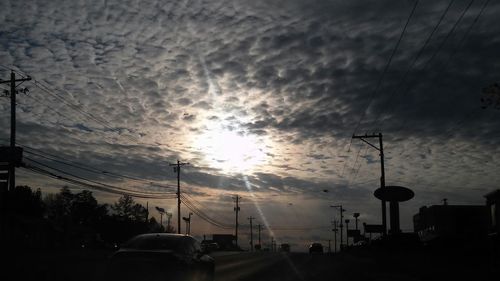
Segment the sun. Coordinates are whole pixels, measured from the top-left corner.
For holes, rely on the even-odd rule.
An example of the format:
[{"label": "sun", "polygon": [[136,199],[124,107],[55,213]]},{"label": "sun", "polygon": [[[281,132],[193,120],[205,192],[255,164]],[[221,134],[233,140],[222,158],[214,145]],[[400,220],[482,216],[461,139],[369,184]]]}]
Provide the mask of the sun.
[{"label": "sun", "polygon": [[266,154],[264,151],[265,146],[262,140],[259,140],[256,136],[249,134],[244,134],[224,129],[207,131],[197,138],[194,143],[195,148],[203,154],[205,160],[210,167],[216,168],[228,173],[244,173],[251,172],[257,166],[264,163],[266,159]]}]

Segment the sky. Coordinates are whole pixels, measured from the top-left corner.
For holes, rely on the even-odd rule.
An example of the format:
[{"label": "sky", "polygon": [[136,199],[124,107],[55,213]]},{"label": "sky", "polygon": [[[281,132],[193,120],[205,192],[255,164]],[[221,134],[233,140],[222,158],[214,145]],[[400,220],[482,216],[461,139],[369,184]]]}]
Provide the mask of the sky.
[{"label": "sky", "polygon": [[[266,242],[272,236],[301,250],[310,242],[332,240],[331,221],[339,218],[338,210],[329,206],[342,204],[352,222],[354,212],[360,212],[360,223],[377,224],[381,222],[380,201],[372,195],[380,184],[379,151],[352,137],[353,134],[383,134],[386,185],[406,186],[415,192],[414,199],[400,204],[402,230],[413,231],[412,218],[421,206],[440,204],[445,197],[449,204],[485,204],[484,195],[498,188],[500,156],[500,113],[494,104],[485,106],[481,98],[497,99],[500,67],[500,45],[499,2],[486,0],[410,1],[272,0],[236,1],[161,0],[57,1],[4,0],[0,11],[0,79],[7,80],[13,68],[18,76],[29,76],[34,79],[19,86],[30,91],[17,96],[17,142],[32,153],[24,155],[28,164],[46,169],[50,167],[95,181],[156,197],[135,199],[150,206],[151,214],[160,217],[151,207],[158,206],[176,214],[175,188],[177,176],[170,165],[178,160],[190,163],[181,169],[181,189],[206,215],[225,225],[234,225],[234,195],[241,195],[240,242],[244,247],[248,239],[248,217],[255,217],[253,224],[262,224]],[[17,169],[17,184],[26,184],[49,193],[69,183],[54,180],[27,169]],[[0,97],[0,144],[8,146],[10,106],[9,98]],[[191,234],[232,233],[232,229],[213,226],[194,214]],[[48,159],[47,153],[75,164],[85,164],[95,169],[129,176],[125,178],[94,173]],[[100,202],[114,202],[120,195],[94,190]],[[369,139],[378,148],[378,139]],[[183,215],[190,211],[183,205]],[[70,185],[77,192],[82,188]]]}]

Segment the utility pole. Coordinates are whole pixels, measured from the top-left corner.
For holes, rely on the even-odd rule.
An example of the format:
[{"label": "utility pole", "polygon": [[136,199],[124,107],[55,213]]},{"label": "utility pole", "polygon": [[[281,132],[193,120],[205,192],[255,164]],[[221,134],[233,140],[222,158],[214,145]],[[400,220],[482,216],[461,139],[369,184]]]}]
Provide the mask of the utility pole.
[{"label": "utility pole", "polygon": [[238,214],[240,210],[239,204],[239,200],[242,198],[238,195],[236,195],[233,197],[235,200],[235,205],[234,210],[236,214],[235,217],[235,237],[236,247],[238,247]]},{"label": "utility pole", "polygon": [[328,239],[328,252],[330,255],[331,251],[331,239]]},{"label": "utility pole", "polygon": [[[368,135],[369,134],[361,135],[353,135],[352,138],[355,139],[359,139],[366,143],[380,152],[381,171],[380,186],[383,190],[385,187],[385,175],[384,160],[383,141],[383,137],[382,133],[378,133],[380,134],[376,134]],[[386,208],[386,202],[385,200],[381,200],[382,204],[382,220],[383,232],[383,236],[386,236],[387,232]],[[376,146],[366,140],[369,138],[378,138],[379,140],[379,147]]]},{"label": "utility pole", "polygon": [[338,232],[337,225],[337,221],[335,220],[334,219],[333,224],[334,228],[332,230],[334,234],[334,251],[336,254],[337,250],[337,230]]},{"label": "utility pole", "polygon": [[181,207],[180,188],[180,176],[181,166],[188,165],[190,164],[188,163],[184,163],[177,160],[177,163],[175,164],[169,164],[169,166],[173,166],[174,168],[174,172],[178,173],[177,174],[177,194],[178,212],[177,216],[178,220],[178,229],[177,233],[180,234],[181,234]]},{"label": "utility pole", "polygon": [[338,208],[340,212],[340,225],[339,223],[340,231],[340,250],[342,250],[343,240],[343,223],[342,225],[343,217],[343,212],[347,210],[343,209],[342,205],[332,205],[329,207]]},{"label": "utility pole", "polygon": [[261,247],[261,224],[258,224],[258,236],[259,246],[259,250]]},{"label": "utility pole", "polygon": [[0,80],[0,84],[10,83],[11,116],[10,148],[11,150],[12,159],[10,159],[9,168],[9,190],[12,191],[15,189],[15,170],[16,164],[14,160],[16,133],[16,82],[21,82],[30,81],[31,77],[22,78],[20,79],[16,79],[14,71],[11,71],[11,75],[10,80]]},{"label": "utility pole", "polygon": [[255,219],[254,217],[250,216],[251,217],[248,217],[249,222],[250,220],[250,239],[251,251],[253,251],[253,232],[252,223],[253,219]]},{"label": "utility pole", "polygon": [[348,248],[349,244],[349,224],[350,220],[348,219],[345,220],[346,226],[346,245]]}]

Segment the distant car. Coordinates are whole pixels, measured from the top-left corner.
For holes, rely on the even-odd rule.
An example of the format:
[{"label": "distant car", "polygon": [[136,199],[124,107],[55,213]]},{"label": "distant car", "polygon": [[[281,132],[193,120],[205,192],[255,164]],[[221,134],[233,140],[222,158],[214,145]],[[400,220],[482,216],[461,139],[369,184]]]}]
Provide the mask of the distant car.
[{"label": "distant car", "polygon": [[108,265],[107,276],[107,280],[146,280],[150,281],[157,280],[195,280],[212,281],[214,277],[214,259],[201,250],[200,243],[190,236],[186,235],[163,233],[156,233],[152,234],[145,234],[139,235],[131,239],[110,257]]},{"label": "distant car", "polygon": [[218,243],[209,241],[206,241],[206,240],[201,242],[201,246],[202,250],[208,253],[219,250],[219,246]]},{"label": "distant car", "polygon": [[309,248],[309,253],[312,254],[323,254],[323,247],[321,243],[312,243]]},{"label": "distant car", "polygon": [[284,243],[280,245],[280,250],[283,252],[290,252],[290,245],[286,243]]}]

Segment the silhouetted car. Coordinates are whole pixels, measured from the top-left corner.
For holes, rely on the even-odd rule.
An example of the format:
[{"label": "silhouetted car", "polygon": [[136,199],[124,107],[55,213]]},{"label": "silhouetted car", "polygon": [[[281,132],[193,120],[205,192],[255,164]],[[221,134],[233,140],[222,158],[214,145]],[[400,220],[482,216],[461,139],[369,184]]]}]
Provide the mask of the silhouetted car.
[{"label": "silhouetted car", "polygon": [[200,244],[193,237],[186,235],[161,233],[138,235],[127,242],[116,252],[110,258],[108,265],[107,276],[107,280],[146,280],[150,281],[157,280],[181,280],[212,281],[214,277],[214,259],[201,250]]},{"label": "silhouetted car", "polygon": [[321,243],[312,243],[309,248],[309,253],[312,254],[323,254],[323,247]]},{"label": "silhouetted car", "polygon": [[284,243],[280,245],[280,250],[283,252],[290,252],[290,245],[286,243]]},{"label": "silhouetted car", "polygon": [[218,244],[215,242],[206,241],[202,241],[201,244],[201,249],[207,253],[214,252],[212,251],[217,251],[219,248]]}]

